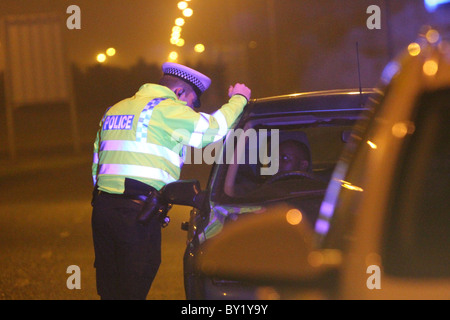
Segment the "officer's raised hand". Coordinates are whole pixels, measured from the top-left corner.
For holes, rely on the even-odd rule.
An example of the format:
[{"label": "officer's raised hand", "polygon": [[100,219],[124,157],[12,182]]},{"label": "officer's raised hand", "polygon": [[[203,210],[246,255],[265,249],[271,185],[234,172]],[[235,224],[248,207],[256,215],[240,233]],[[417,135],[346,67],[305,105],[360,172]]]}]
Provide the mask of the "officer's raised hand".
[{"label": "officer's raised hand", "polygon": [[251,90],[244,84],[237,83],[233,86],[230,86],[229,89],[228,93],[230,98],[234,95],[238,94],[243,96],[249,101],[251,97]]}]

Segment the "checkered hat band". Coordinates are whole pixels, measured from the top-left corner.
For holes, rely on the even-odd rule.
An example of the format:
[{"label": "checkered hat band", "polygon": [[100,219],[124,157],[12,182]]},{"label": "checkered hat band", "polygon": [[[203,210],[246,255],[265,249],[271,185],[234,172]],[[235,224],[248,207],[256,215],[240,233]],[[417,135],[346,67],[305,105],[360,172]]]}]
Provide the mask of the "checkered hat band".
[{"label": "checkered hat band", "polygon": [[205,91],[206,89],[199,79],[198,78],[181,70],[173,68],[169,68],[165,70],[165,74],[173,75],[187,81],[195,86],[200,92],[201,93]]}]

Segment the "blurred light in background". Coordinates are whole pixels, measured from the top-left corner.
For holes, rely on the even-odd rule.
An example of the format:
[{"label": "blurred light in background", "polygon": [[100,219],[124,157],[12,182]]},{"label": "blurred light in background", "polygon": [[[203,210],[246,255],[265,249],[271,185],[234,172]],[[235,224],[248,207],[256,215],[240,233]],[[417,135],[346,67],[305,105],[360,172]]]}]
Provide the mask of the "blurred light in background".
[{"label": "blurred light in background", "polygon": [[424,1],[426,9],[430,12],[432,12],[434,11],[441,5],[450,3],[450,0],[426,0]]},{"label": "blurred light in background", "polygon": [[412,134],[415,130],[415,128],[414,123],[410,122],[399,122],[394,124],[391,130],[393,135],[394,136],[401,139],[402,138],[403,138],[408,134]]},{"label": "blurred light in background", "polygon": [[180,38],[181,34],[181,32],[179,31],[173,31],[171,35],[171,39],[179,40],[178,39]]},{"label": "blurred light in background", "polygon": [[181,33],[182,29],[180,26],[175,26],[172,28],[172,32],[175,33]]},{"label": "blurred light in background", "polygon": [[106,55],[102,53],[100,54],[98,54],[96,58],[96,60],[100,63],[104,63],[106,60]]},{"label": "blurred light in background", "polygon": [[177,7],[181,10],[183,10],[187,8],[188,7],[188,3],[185,1],[180,1],[179,3],[178,1]]},{"label": "blurred light in background", "polygon": [[168,57],[170,62],[171,61],[173,62],[176,61],[178,58],[178,53],[176,51],[172,51],[172,53],[171,51]]},{"label": "blurred light in background", "polygon": [[190,8],[186,8],[188,9],[183,10],[183,15],[186,17],[191,17],[193,14],[193,10]]},{"label": "blurred light in background", "polygon": [[115,55],[116,53],[116,49],[114,48],[109,48],[106,50],[106,54],[111,57]]},{"label": "blurred light in background", "polygon": [[[175,26],[172,27],[172,31],[170,40],[170,44],[179,47],[185,46],[185,39],[181,38],[182,26],[184,26],[186,22],[184,18],[180,17],[175,19]],[[182,11],[183,17],[191,17],[193,14],[193,9],[189,8],[189,4],[190,0],[183,1],[179,1],[177,4],[177,8]],[[179,54],[175,51],[170,52],[168,57],[169,61],[173,62],[179,59]],[[197,52],[204,52],[204,46],[202,45],[193,49]]]},{"label": "blurred light in background", "polygon": [[377,145],[371,141],[369,140],[367,140],[367,144],[373,149],[377,149]]},{"label": "blurred light in background", "polygon": [[175,44],[176,46],[180,47],[184,46],[185,42],[185,40],[181,38],[179,38]]},{"label": "blurred light in background", "polygon": [[[438,31],[434,29],[429,29],[425,36],[428,42],[432,44],[434,44],[438,42],[440,40],[440,36]],[[450,22],[450,18],[449,16],[449,20]]]},{"label": "blurred light in background", "polygon": [[435,76],[438,70],[438,65],[437,61],[433,60],[430,59],[425,62],[423,66],[423,72],[428,76]]},{"label": "blurred light in background", "polygon": [[302,213],[297,209],[290,209],[286,214],[286,219],[289,224],[294,225],[298,225],[302,220]]},{"label": "blurred light in background", "polygon": [[411,56],[416,56],[420,54],[421,50],[421,48],[419,44],[414,42],[408,45],[408,51]]},{"label": "blurred light in background", "polygon": [[205,51],[205,46],[202,44],[196,44],[194,48],[194,51],[198,53],[201,53]]},{"label": "blurred light in background", "polygon": [[185,20],[182,18],[177,18],[175,21],[175,25],[177,26],[181,26],[180,27],[184,25],[185,24]]}]

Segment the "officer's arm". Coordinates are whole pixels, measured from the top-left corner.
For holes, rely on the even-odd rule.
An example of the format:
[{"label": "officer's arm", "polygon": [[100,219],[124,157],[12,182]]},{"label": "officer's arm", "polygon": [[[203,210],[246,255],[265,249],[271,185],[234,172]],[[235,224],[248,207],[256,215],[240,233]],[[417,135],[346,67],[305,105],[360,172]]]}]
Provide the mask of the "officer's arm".
[{"label": "officer's arm", "polygon": [[93,183],[95,187],[97,180],[98,164],[99,160],[98,156],[99,148],[99,142],[100,130],[98,130],[94,144],[93,155],[92,171]]},{"label": "officer's arm", "polygon": [[228,92],[230,99],[228,103],[223,106],[211,116],[218,122],[219,128],[218,132],[214,132],[213,128],[208,129],[203,133],[202,144],[201,146],[203,147],[213,142],[220,140],[227,134],[228,130],[232,127],[234,123],[240,115],[250,99],[251,95],[251,90],[244,84],[237,83],[233,86],[230,86]]},{"label": "officer's arm", "polygon": [[200,129],[193,132],[202,136],[201,145],[192,145],[195,147],[204,147],[209,144],[216,141],[221,140],[227,134],[229,130],[233,125],[236,120],[240,115],[248,102],[246,98],[242,95],[236,94],[231,97],[228,103],[224,105],[218,110],[210,115],[209,127],[205,130],[201,130],[203,129],[199,119],[199,121],[195,127]]},{"label": "officer's arm", "polygon": [[197,148],[201,148],[211,143],[222,139],[242,112],[247,103],[247,99],[240,95],[235,95],[230,98],[228,103],[224,105],[218,110],[212,114],[197,112],[188,107],[184,107],[182,112],[172,116],[166,112],[165,122],[169,128],[177,128],[170,132],[171,137],[185,145],[191,146]]},{"label": "officer's arm", "polygon": [[103,124],[107,113],[111,107],[110,107],[108,108],[107,108],[100,122],[99,121],[99,126],[94,144],[93,153],[92,174],[94,187],[96,185],[99,162],[99,153],[100,135]]}]

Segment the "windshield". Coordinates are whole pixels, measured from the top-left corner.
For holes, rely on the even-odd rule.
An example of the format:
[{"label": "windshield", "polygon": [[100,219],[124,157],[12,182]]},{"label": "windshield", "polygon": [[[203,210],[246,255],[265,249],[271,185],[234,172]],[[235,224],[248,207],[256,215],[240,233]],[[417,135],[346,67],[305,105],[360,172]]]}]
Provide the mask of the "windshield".
[{"label": "windshield", "polygon": [[222,204],[241,204],[260,203],[286,199],[301,198],[305,201],[309,198],[315,198],[323,196],[332,172],[344,145],[356,120],[356,115],[334,113],[328,114],[288,117],[256,119],[247,121],[241,128],[228,135],[222,154],[223,163],[217,169],[217,174],[212,186],[211,201]]}]

